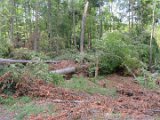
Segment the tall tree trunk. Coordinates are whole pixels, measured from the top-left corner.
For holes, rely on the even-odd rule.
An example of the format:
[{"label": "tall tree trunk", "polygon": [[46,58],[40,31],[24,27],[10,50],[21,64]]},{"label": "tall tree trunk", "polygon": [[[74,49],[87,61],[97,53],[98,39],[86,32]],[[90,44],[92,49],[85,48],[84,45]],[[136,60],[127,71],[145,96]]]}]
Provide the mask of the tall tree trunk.
[{"label": "tall tree trunk", "polygon": [[32,20],[31,9],[31,5],[30,0],[28,0],[28,11],[29,21],[28,19],[29,27],[29,35],[31,35],[32,31],[32,22],[31,18]]},{"label": "tall tree trunk", "polygon": [[34,50],[37,51],[38,51],[39,45],[39,39],[40,35],[39,34],[39,14],[38,16],[39,8],[39,0],[37,0],[36,3],[36,10],[35,17],[36,21],[35,28],[35,32],[34,45]]},{"label": "tall tree trunk", "polygon": [[150,52],[149,63],[149,70],[152,71],[152,58],[153,60],[152,55],[152,45],[154,32],[155,26],[155,13],[156,5],[156,1],[154,1],[153,4],[154,7],[153,8],[152,13],[153,11],[152,16],[152,23],[151,34],[150,43],[150,47],[149,54]]},{"label": "tall tree trunk", "polygon": [[103,32],[103,22],[101,16],[102,18],[102,13],[101,6],[99,6],[99,12],[100,20],[99,33],[99,40],[102,36]]},{"label": "tall tree trunk", "polygon": [[80,52],[83,53],[84,51],[84,37],[85,33],[83,32],[85,32],[85,28],[86,20],[87,12],[89,4],[88,0],[85,5],[84,11],[82,19],[81,28],[81,32],[80,45]]},{"label": "tall tree trunk", "polygon": [[112,33],[114,29],[114,25],[113,14],[113,8],[112,3],[113,1],[110,2],[110,6],[111,18],[111,31]]},{"label": "tall tree trunk", "polygon": [[52,11],[51,13],[52,8],[52,4],[51,0],[48,0],[48,18],[47,23],[48,21],[48,27],[47,25],[48,29],[47,27],[48,31],[48,38],[49,44],[50,46],[49,47],[51,50],[52,46],[52,36],[53,38],[52,31],[52,27],[51,29],[52,21],[51,23],[52,19],[51,21],[52,15]]},{"label": "tall tree trunk", "polygon": [[109,4],[109,10],[111,15],[110,18],[110,26],[109,29],[111,33],[113,30],[113,14],[112,5],[112,1],[110,1]]},{"label": "tall tree trunk", "polygon": [[25,35],[25,39],[23,43],[23,48],[25,45],[26,40],[29,38],[28,30],[29,32],[28,26],[29,22],[28,24],[28,9],[27,11],[28,7],[27,9],[28,5],[28,1],[27,1],[23,4],[25,4],[24,7],[24,17],[25,21],[24,26],[25,24],[25,30],[26,28],[24,35]]},{"label": "tall tree trunk", "polygon": [[88,48],[91,49],[91,31],[89,31],[88,34]]},{"label": "tall tree trunk", "polygon": [[73,24],[73,40],[75,48],[77,48],[76,34],[75,32],[77,31],[75,31],[76,21],[75,11],[74,4],[74,0],[72,0],[72,10]]},{"label": "tall tree trunk", "polygon": [[14,38],[14,22],[15,8],[15,1],[14,0],[10,0],[11,7],[10,12],[11,12],[10,25],[10,29],[9,33],[10,41],[13,42]]}]

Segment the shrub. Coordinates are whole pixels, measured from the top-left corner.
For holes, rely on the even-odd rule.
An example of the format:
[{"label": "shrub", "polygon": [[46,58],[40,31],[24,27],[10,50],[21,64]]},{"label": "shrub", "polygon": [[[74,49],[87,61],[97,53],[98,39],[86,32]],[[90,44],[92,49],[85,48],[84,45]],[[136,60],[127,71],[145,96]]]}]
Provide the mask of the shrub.
[{"label": "shrub", "polygon": [[10,54],[10,58],[11,57],[15,59],[26,59],[24,60],[38,59],[39,60],[40,59],[45,60],[50,58],[43,53],[39,52],[39,53],[28,49],[26,48],[18,48],[20,49],[16,49]]},{"label": "shrub", "polygon": [[11,48],[11,46],[8,42],[7,40],[3,39],[0,38],[0,57],[4,57],[8,56]]},{"label": "shrub", "polygon": [[50,73],[50,77],[53,79],[51,81],[49,81],[55,85],[58,85],[64,82],[64,77],[62,75],[58,74],[56,74]]},{"label": "shrub", "polygon": [[117,68],[125,68],[125,70],[127,65],[130,69],[135,69],[139,67],[140,66],[140,62],[138,58],[138,53],[135,49],[135,51],[133,51],[134,47],[134,45],[132,45],[130,38],[126,35],[122,33],[116,32],[112,32],[114,33],[108,33],[104,34],[103,38],[101,40],[97,40],[95,43],[95,48],[96,46],[97,51],[102,51],[104,52],[99,55],[98,55],[100,63],[99,64],[100,71],[102,74],[115,72]]},{"label": "shrub", "polygon": [[22,64],[12,64],[8,67],[6,68],[4,72],[12,74],[6,78],[1,82],[0,83],[0,88],[1,88],[3,93],[7,94],[11,94],[15,93],[17,88],[15,87],[19,84],[23,84],[23,83],[28,85],[32,84],[35,80],[40,79],[38,80],[43,80],[50,83],[58,84],[60,80],[61,81],[64,80],[62,76],[53,74],[50,74],[48,70],[48,65],[43,63],[37,63],[31,64],[33,63],[28,63],[26,66]]},{"label": "shrub", "polygon": [[154,89],[158,87],[156,83],[156,81],[158,77],[158,75],[156,76],[153,75],[148,71],[144,69],[142,69],[142,75],[136,78],[137,81],[143,86],[150,89]]},{"label": "shrub", "polygon": [[12,97],[10,96],[6,98],[0,97],[0,104],[8,105],[12,105],[16,103],[16,100]]},{"label": "shrub", "polygon": [[[132,29],[132,31],[128,34],[131,39],[132,44],[135,46],[135,50],[137,50],[139,55],[139,59],[143,62],[148,64],[149,62],[149,57],[150,41],[150,33],[143,29],[138,27],[134,28],[136,29]],[[152,55],[153,61],[154,63],[157,58],[158,58],[159,54],[159,48],[157,43],[157,39],[156,41],[155,37],[153,37],[152,46]]]}]

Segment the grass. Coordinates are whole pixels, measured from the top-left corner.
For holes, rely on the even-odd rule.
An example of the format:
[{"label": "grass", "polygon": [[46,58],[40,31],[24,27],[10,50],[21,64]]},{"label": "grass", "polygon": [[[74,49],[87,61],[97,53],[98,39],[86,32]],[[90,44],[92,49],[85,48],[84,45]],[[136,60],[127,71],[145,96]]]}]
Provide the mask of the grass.
[{"label": "grass", "polygon": [[157,89],[158,87],[156,83],[156,80],[151,77],[147,78],[141,77],[137,77],[137,79],[136,79],[139,83],[141,85],[145,87],[145,88],[152,89]]},{"label": "grass", "polygon": [[30,97],[24,96],[25,97],[17,98],[10,97],[6,98],[2,98],[1,96],[0,101],[0,103],[4,105],[6,109],[10,111],[11,112],[17,113],[16,114],[14,119],[17,120],[23,120],[25,118],[29,117],[31,115],[36,115],[40,114],[44,115],[49,114],[49,115],[54,113],[55,109],[54,105],[50,103],[48,103],[40,104],[33,101]]},{"label": "grass", "polygon": [[17,102],[16,101],[13,97],[8,97],[6,98],[0,97],[0,104],[6,105],[10,105],[8,106],[13,105]]},{"label": "grass", "polygon": [[37,115],[41,113],[42,114],[48,113],[49,111],[50,115],[53,111],[51,113],[51,109],[52,111],[54,106],[52,105],[47,104],[49,105],[44,104],[46,105],[40,105],[33,103],[35,102],[31,102],[23,105],[21,104],[15,104],[15,105],[11,107],[11,111],[13,111],[17,110],[17,114],[18,113],[15,118],[15,120],[21,120],[28,117],[28,116],[33,115]]},{"label": "grass", "polygon": [[92,82],[82,77],[78,77],[74,76],[70,81],[62,82],[64,83],[60,86],[67,88],[76,90],[81,91],[88,92],[86,93],[93,94],[99,94],[109,96],[116,96],[116,89],[114,88],[103,88],[100,86],[96,84],[94,83],[96,83],[94,79],[94,82]]}]

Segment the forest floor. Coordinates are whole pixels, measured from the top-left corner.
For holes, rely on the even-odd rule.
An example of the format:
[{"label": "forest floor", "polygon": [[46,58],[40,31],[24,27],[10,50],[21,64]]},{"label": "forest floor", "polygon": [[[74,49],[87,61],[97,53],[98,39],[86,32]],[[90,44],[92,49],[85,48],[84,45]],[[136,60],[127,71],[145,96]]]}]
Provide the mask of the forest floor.
[{"label": "forest floor", "polygon": [[[116,88],[117,95],[113,96],[108,96],[97,94],[90,94],[83,92],[72,90],[56,87],[42,85],[40,90],[37,94],[41,94],[40,97],[33,100],[31,106],[36,104],[39,106],[44,106],[48,105],[48,109],[43,109],[43,111],[35,114],[30,113],[28,117],[23,119],[36,120],[73,120],[77,119],[84,120],[158,120],[160,117],[160,91],[148,90],[137,84],[132,77],[125,77],[115,74],[108,76],[102,80],[100,80],[98,84],[103,87],[111,88]],[[15,109],[14,111],[8,111],[5,106],[1,105],[0,108],[0,120],[11,120],[20,113]],[[30,109],[33,111],[35,110]]]},{"label": "forest floor", "polygon": [[[56,86],[49,84],[47,84],[40,80],[35,80],[32,84],[24,83],[19,87],[23,87],[23,89],[19,88],[17,94],[11,98],[7,98],[4,94],[0,95],[1,97],[7,99],[0,101],[2,103],[13,103],[10,105],[0,104],[0,120],[23,120],[21,119],[28,120],[160,120],[160,89],[153,90],[147,89],[140,85],[135,81],[133,77],[121,76],[117,74],[113,74],[105,77],[95,82],[91,81],[89,78],[85,80],[87,80],[89,84],[86,87],[79,86],[80,89],[65,88],[61,86]],[[19,96],[18,93],[22,93],[26,88],[28,91],[26,96]],[[100,87],[96,87],[93,89],[85,89],[95,85]],[[64,62],[62,66],[64,67],[69,65],[68,62]],[[64,82],[71,84],[69,79]],[[72,66],[74,66],[74,63],[69,63]],[[85,91],[90,90],[90,92]],[[107,92],[106,94],[103,92]]]}]

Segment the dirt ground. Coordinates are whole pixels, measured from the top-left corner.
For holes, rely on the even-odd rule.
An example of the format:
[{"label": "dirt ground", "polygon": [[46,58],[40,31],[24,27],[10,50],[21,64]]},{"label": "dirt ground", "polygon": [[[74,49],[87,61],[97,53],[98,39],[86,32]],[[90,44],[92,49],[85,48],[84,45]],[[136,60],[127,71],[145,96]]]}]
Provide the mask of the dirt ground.
[{"label": "dirt ground", "polygon": [[137,84],[132,77],[125,77],[114,74],[105,78],[105,79],[101,81],[99,81],[104,83],[105,80],[108,80],[106,87],[110,87],[111,88],[113,87],[117,89],[117,93],[118,93],[116,97],[112,97],[100,95],[98,94],[90,95],[86,93],[67,90],[61,88],[47,89],[53,93],[47,96],[43,96],[42,100],[45,102],[45,101],[49,101],[53,103],[56,107],[56,114],[51,116],[45,116],[45,117],[41,115],[35,116],[34,115],[29,118],[31,120],[158,120],[159,117],[160,119],[160,91],[148,90]]}]

